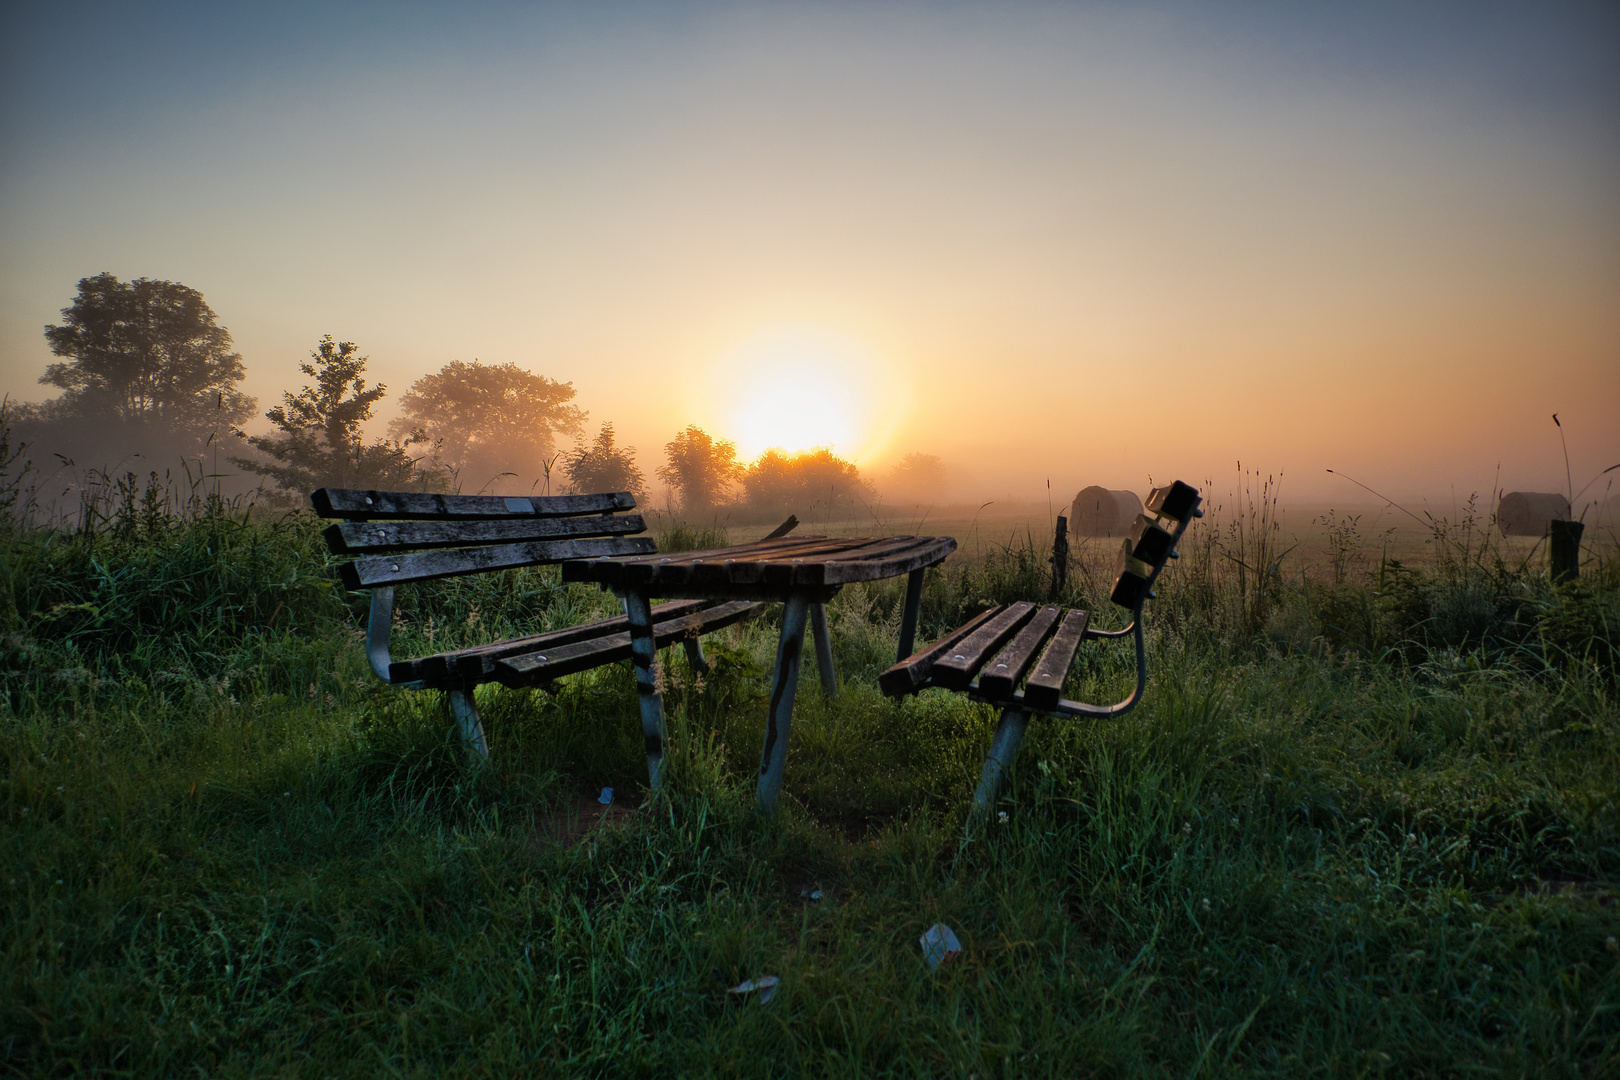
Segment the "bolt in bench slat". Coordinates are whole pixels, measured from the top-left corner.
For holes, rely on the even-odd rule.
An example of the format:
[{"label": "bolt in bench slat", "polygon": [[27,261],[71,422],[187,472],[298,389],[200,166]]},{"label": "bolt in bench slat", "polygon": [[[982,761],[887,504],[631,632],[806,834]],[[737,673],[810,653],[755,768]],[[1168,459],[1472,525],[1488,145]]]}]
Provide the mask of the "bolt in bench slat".
[{"label": "bolt in bench slat", "polygon": [[[493,664],[496,680],[509,687],[525,687],[632,657],[631,634],[625,631],[527,654],[502,658]],[[655,643],[660,647],[741,621],[759,609],[761,605],[747,601],[733,601],[719,604],[699,612],[656,623],[653,628]]]},{"label": "bolt in bench slat", "polygon": [[1041,645],[1059,622],[1060,609],[1056,606],[1047,606],[1038,610],[1027,624],[1008,645],[983,668],[978,677],[978,691],[982,696],[992,699],[1006,699],[1011,697],[1019,681],[1034,660]]},{"label": "bolt in bench slat", "polygon": [[633,510],[636,504],[631,492],[621,492],[535,497],[470,496],[411,492],[389,492],[352,489],[321,488],[310,495],[318,517],[355,520],[398,519],[464,520],[519,517],[563,517]]},{"label": "bolt in bench slat", "polygon": [[879,676],[879,688],[886,696],[897,697],[920,690],[927,682],[933,666],[939,657],[954,649],[956,644],[1006,608],[994,607],[983,612],[964,625],[925,649],[893,665]]},{"label": "bolt in bench slat", "polygon": [[602,539],[558,540],[363,558],[340,566],[339,572],[345,585],[351,589],[384,587],[444,577],[546,564],[565,560],[650,553],[656,549],[653,540],[645,537],[613,537]]},{"label": "bolt in bench slat", "polygon": [[1024,702],[1031,708],[1038,710],[1052,710],[1058,708],[1063,685],[1078,649],[1084,638],[1090,614],[1082,610],[1075,610],[1068,613],[1032,671],[1023,691]]},{"label": "bolt in bench slat", "polygon": [[332,554],[375,554],[399,550],[444,548],[551,539],[584,538],[643,533],[646,527],[641,515],[591,516],[563,518],[522,518],[514,520],[483,520],[452,522],[383,520],[368,522],[346,522],[329,527],[322,533]]},{"label": "bolt in bench slat", "polygon": [[940,657],[933,666],[930,679],[935,685],[957,690],[966,689],[979,669],[993,652],[997,650],[1022,627],[1036,611],[1037,605],[1030,602],[1018,602],[1012,604],[958,643],[956,647]]}]

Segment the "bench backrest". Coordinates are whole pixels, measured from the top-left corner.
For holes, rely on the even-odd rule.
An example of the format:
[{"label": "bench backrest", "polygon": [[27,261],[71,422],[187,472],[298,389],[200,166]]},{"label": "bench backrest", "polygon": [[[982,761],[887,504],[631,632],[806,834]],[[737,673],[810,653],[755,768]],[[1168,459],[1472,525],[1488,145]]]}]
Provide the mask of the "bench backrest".
[{"label": "bench backrest", "polygon": [[625,513],[635,508],[635,498],[628,492],[517,498],[323,488],[310,495],[317,516],[346,519],[322,533],[332,554],[358,556],[338,569],[344,583],[349,589],[373,589],[449,576],[554,563],[570,559],[653,553],[656,549],[651,537],[636,536],[647,528],[640,514]]},{"label": "bench backrest", "polygon": [[1147,513],[1137,515],[1132,531],[1124,542],[1116,563],[1116,575],[1111,594],[1113,602],[1134,611],[1138,611],[1144,601],[1153,597],[1152,586],[1164,568],[1167,560],[1175,556],[1175,546],[1194,518],[1203,517],[1198,489],[1177,480],[1170,485],[1153,489],[1145,503]]}]

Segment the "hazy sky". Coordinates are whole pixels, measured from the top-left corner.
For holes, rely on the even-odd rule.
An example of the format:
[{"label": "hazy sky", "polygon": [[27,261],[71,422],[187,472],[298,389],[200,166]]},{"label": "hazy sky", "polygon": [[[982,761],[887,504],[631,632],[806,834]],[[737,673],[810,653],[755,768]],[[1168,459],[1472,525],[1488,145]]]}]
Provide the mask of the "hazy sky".
[{"label": "hazy sky", "polygon": [[826,443],[875,472],[910,449],[940,454],[977,493],[1036,497],[1093,482],[1141,488],[1147,475],[1228,481],[1236,461],[1287,474],[1284,491],[1304,498],[1347,494],[1332,467],[1403,498],[1491,486],[1561,489],[1565,471],[1550,413],[1564,419],[1577,484],[1620,458],[1620,7],[1611,3],[1091,4],[1002,3],[180,4],[6,4],[0,81],[0,390],[32,400],[50,355],[41,334],[88,274],[173,279],[201,290],[235,338],[262,410],[303,380],[296,367],[323,333],[358,342],[394,394],[452,359],[514,362],[577,387],[579,404],[641,450],[649,472],[663,443],[693,421],[744,450]]}]

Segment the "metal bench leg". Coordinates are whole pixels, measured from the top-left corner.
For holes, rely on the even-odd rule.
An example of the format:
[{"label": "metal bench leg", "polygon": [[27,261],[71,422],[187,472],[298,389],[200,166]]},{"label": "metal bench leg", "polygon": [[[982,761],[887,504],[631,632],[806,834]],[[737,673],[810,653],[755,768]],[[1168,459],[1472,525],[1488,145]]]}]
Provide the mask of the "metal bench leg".
[{"label": "metal bench leg", "polygon": [[705,677],[710,670],[699,639],[694,636],[683,640],[683,644],[690,668],[697,677]]},{"label": "metal bench leg", "polygon": [[911,656],[914,650],[915,637],[919,616],[923,586],[924,568],[919,568],[908,575],[907,589],[902,616],[896,663],[900,662]]},{"label": "metal bench leg", "polygon": [[1029,719],[1029,714],[1022,710],[1010,707],[1003,711],[989,754],[984,764],[980,783],[974,798],[972,816],[980,819],[988,813],[999,795],[1006,773],[1011,767],[1020,747]]},{"label": "metal bench leg", "polygon": [[463,742],[467,749],[484,760],[489,756],[487,741],[476,707],[472,684],[463,687],[451,689],[447,692],[451,710]]},{"label": "metal bench leg", "polygon": [[660,789],[666,730],[657,670],[657,652],[649,598],[638,593],[626,592],[622,597],[628,618],[633,659],[647,759],[650,789],[655,793]]},{"label": "metal bench leg", "polygon": [[800,666],[808,603],[803,596],[793,596],[786,602],[762,755],[757,797],[759,810],[764,813],[774,812],[780,795],[787,754],[792,711]]},{"label": "metal bench leg", "polygon": [[829,700],[836,698],[839,691],[839,684],[833,662],[825,605],[820,603],[810,605],[810,621],[816,652],[818,668],[823,694]]}]

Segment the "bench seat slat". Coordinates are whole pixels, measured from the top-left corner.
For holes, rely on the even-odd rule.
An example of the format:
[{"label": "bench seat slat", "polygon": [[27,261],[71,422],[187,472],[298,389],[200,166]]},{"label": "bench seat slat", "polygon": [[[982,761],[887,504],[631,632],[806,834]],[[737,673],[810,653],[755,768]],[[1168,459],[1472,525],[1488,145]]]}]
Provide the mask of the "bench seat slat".
[{"label": "bench seat slat", "polygon": [[934,663],[960,641],[984,623],[1002,611],[1005,607],[991,607],[925,649],[893,665],[879,676],[879,689],[887,696],[896,697],[922,689],[927,682]]},{"label": "bench seat slat", "polygon": [[[496,680],[509,687],[525,687],[632,657],[631,638],[628,630],[554,648],[504,658],[493,664]],[[763,606],[755,601],[732,601],[713,606],[699,612],[655,623],[653,630],[656,644],[660,647],[741,621]]]},{"label": "bench seat slat", "polygon": [[1061,699],[1061,691],[1074,658],[1083,639],[1089,616],[1087,611],[1075,610],[1068,613],[1032,671],[1023,691],[1023,702],[1034,710],[1050,710],[1055,708]]},{"label": "bench seat slat", "polygon": [[[628,628],[628,617],[622,615],[600,621],[555,629],[543,633],[445,652],[419,658],[395,661],[390,665],[390,682],[422,681],[434,686],[447,685],[467,680],[486,681],[492,677],[494,662],[507,656],[568,644]],[[651,609],[655,620],[666,620],[700,611],[714,602],[699,600],[684,600],[657,605]]]},{"label": "bench seat slat", "polygon": [[585,559],[603,556],[643,554],[654,550],[654,540],[646,537],[612,537],[600,539],[555,540],[363,558],[339,566],[339,572],[346,587],[352,589],[387,587],[417,581],[493,570],[518,568],[573,559]]},{"label": "bench seat slat", "polygon": [[1053,604],[1039,609],[1012,641],[981,670],[978,680],[978,692],[986,698],[997,699],[1010,698],[1018,683],[1033,662],[1041,645],[1058,624],[1060,608]]},{"label": "bench seat slat", "polygon": [[563,517],[633,510],[636,504],[631,492],[620,492],[513,498],[494,496],[378,491],[354,489],[322,488],[310,494],[317,516],[358,520],[393,519],[469,520],[526,517]]},{"label": "bench seat slat", "polygon": [[935,662],[930,677],[934,685],[958,690],[967,688],[974,675],[992,653],[997,650],[1026,623],[1038,608],[1032,602],[1015,602],[978,628]]},{"label": "bench seat slat", "polygon": [[595,537],[641,533],[647,528],[640,514],[606,516],[597,515],[562,518],[522,518],[514,520],[438,521],[395,521],[347,522],[330,526],[322,533],[332,554],[378,553],[414,549],[464,547],[485,544],[550,539]]}]

